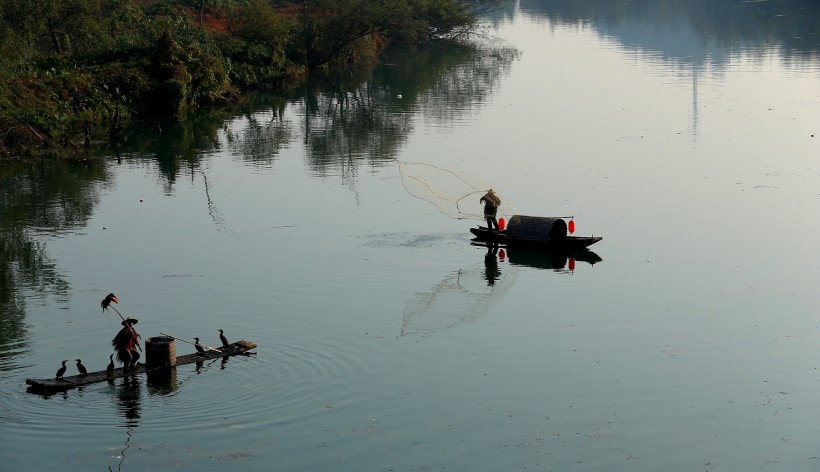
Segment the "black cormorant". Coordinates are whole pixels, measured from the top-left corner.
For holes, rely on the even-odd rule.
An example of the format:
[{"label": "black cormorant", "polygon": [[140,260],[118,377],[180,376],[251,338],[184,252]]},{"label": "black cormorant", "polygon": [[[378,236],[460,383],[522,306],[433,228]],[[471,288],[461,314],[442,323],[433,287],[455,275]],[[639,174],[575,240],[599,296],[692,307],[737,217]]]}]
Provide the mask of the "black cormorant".
[{"label": "black cormorant", "polygon": [[228,347],[230,344],[224,334],[222,329],[219,329],[220,335],[221,336],[219,336],[222,343],[223,347]]},{"label": "black cormorant", "polygon": [[59,368],[56,374],[56,379],[62,379],[64,374],[65,373],[67,368],[66,365],[67,360],[63,360],[62,363],[62,367]]},{"label": "black cormorant", "polygon": [[195,347],[196,349],[199,354],[204,354],[204,349],[199,343],[199,339],[198,337],[194,337],[195,341]]},{"label": "black cormorant", "polygon": [[113,293],[109,293],[102,301],[101,303],[102,311],[104,312],[108,307],[111,303],[111,302],[118,303],[118,299],[117,298]]},{"label": "black cormorant", "polygon": [[77,368],[80,373],[80,375],[87,375],[87,370],[83,364],[82,364],[80,359],[76,359],[77,365],[76,363]]},{"label": "black cormorant", "polygon": [[113,354],[110,354],[109,359],[110,357],[110,361],[106,369],[107,376],[108,375],[112,375],[114,370],[115,366],[113,359]]}]

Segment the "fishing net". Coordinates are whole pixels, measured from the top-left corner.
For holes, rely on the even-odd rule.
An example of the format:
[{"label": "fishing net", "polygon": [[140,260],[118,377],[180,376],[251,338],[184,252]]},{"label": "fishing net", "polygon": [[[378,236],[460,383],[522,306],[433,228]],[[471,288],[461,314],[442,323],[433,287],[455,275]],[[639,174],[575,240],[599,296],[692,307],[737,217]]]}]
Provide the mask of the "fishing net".
[{"label": "fishing net", "polygon": [[476,265],[460,269],[448,275],[428,291],[417,293],[406,305],[398,338],[406,336],[431,337],[441,331],[479,321],[514,283],[517,277],[517,269],[502,263],[503,271],[496,262],[487,262],[497,258],[496,253],[487,253],[484,265]]},{"label": "fishing net", "polygon": [[[440,212],[453,219],[469,219],[484,220],[483,204],[478,201],[492,186],[483,179],[461,172],[456,172],[439,167],[432,164],[397,161],[403,186],[410,195],[436,206]],[[509,199],[494,189],[494,193],[500,198],[501,204],[498,208],[497,217],[508,219],[517,212]]]}]

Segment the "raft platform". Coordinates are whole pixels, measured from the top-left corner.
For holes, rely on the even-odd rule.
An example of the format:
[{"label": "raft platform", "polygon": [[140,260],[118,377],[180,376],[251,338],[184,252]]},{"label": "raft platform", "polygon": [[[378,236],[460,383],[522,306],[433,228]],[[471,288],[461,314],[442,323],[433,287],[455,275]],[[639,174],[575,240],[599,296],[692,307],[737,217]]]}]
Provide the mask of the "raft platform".
[{"label": "raft platform", "polygon": [[[144,373],[149,374],[155,372],[159,372],[170,369],[172,367],[161,366],[149,368],[142,362],[138,362],[137,366],[132,370],[124,373],[122,367],[114,369],[110,375],[105,371],[91,372],[85,375],[65,376],[61,379],[54,378],[42,379],[26,379],[26,383],[30,386],[28,391],[34,393],[51,392],[68,390],[77,387],[107,381],[112,381],[119,378],[129,377]],[[242,340],[223,347],[210,349],[206,347],[203,354],[193,353],[176,357],[176,366],[185,365],[212,359],[244,354],[248,351],[254,349],[258,346],[250,341]]]}]

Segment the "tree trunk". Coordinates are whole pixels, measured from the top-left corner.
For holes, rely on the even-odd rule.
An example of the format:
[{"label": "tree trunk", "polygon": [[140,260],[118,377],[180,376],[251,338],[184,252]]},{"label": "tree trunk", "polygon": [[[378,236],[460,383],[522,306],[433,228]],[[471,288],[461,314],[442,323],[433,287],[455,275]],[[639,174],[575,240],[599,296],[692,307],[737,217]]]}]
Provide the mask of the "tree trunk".
[{"label": "tree trunk", "polygon": [[60,41],[59,34],[56,30],[56,26],[49,17],[46,20],[49,37],[51,38],[52,44],[57,54],[62,54],[63,50]]}]

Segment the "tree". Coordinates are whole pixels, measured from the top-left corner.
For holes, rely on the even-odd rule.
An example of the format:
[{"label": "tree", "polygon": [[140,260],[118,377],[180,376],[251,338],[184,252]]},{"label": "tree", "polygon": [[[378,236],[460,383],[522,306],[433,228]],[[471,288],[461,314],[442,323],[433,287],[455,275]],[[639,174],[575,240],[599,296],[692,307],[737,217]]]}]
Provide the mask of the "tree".
[{"label": "tree", "polygon": [[309,69],[313,69],[334,60],[344,59],[352,54],[354,46],[365,47],[364,41],[369,41],[372,46],[389,39],[393,39],[411,42],[422,42],[453,37],[470,31],[478,16],[496,5],[500,4],[500,0],[302,0],[302,49],[304,60]]},{"label": "tree", "polygon": [[93,38],[99,34],[102,5],[102,0],[30,0],[26,1],[0,0],[0,10],[2,14],[0,21],[13,29],[17,40],[26,48],[45,48],[47,44],[53,53],[61,54],[80,46],[87,46],[93,43]]}]

